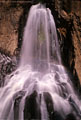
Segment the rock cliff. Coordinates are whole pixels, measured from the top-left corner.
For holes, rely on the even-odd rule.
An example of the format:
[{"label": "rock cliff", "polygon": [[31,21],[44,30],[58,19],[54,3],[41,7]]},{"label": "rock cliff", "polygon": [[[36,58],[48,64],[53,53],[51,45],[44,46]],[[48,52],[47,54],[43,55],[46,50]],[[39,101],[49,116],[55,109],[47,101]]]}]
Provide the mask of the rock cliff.
[{"label": "rock cliff", "polygon": [[[51,9],[55,19],[57,27],[57,31],[58,33],[60,46],[63,62],[64,65],[67,66],[74,76],[74,81],[77,87],[79,87],[81,83],[81,6],[81,1],[79,0],[51,0],[50,4],[48,1],[49,0],[44,1],[48,4],[45,5]],[[17,48],[20,49],[22,41],[23,32],[27,17],[30,6],[34,3],[30,0],[26,1],[24,0],[24,2],[20,0],[14,0],[16,1],[10,0],[4,1],[4,2],[1,0],[0,3],[0,52],[2,52],[6,54],[11,55],[17,54]],[[35,3],[35,0],[34,1]]]},{"label": "rock cliff", "polygon": [[55,0],[55,9],[57,12],[58,16],[57,18],[59,22],[57,22],[58,30],[60,34],[61,42],[60,40],[62,59],[63,57],[64,64],[67,65],[68,69],[69,67],[70,69],[73,74],[75,79],[74,80],[75,83],[77,87],[81,84],[81,6],[80,8],[81,4],[81,1],[79,0],[74,1],[74,0],[71,1],[67,0],[62,0],[64,1],[59,0]]}]

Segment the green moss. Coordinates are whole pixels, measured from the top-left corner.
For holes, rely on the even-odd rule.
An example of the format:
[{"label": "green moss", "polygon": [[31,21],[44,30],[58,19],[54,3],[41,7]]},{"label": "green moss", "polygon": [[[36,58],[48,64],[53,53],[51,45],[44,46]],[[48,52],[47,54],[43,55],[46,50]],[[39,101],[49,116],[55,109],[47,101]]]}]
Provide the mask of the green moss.
[{"label": "green moss", "polygon": [[42,26],[41,24],[40,29],[38,33],[38,39],[42,45],[42,43],[45,39],[45,36],[44,31],[42,27]]}]

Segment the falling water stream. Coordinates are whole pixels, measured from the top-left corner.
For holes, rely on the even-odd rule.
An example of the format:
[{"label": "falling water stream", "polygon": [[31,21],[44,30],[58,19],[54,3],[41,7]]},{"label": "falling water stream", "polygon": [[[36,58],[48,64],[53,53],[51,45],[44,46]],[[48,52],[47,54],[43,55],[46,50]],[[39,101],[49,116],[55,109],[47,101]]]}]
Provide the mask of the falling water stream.
[{"label": "falling water stream", "polygon": [[[4,87],[0,88],[0,120],[28,120],[36,119],[47,120],[54,120],[54,112],[58,112],[60,116],[64,119],[65,119],[66,115],[70,114],[71,113],[76,114],[76,116],[80,116],[80,112],[81,102],[75,92],[69,76],[68,75],[63,65],[62,64],[59,46],[57,37],[56,28],[53,16],[52,15],[50,9],[46,8],[42,5],[41,4],[37,4],[37,5],[32,6],[30,10],[28,19],[25,28],[24,32],[23,41],[21,52],[21,56],[18,68],[12,73],[10,75],[6,76]],[[14,114],[15,102],[16,98],[22,93],[23,93],[19,103],[19,108],[16,114],[18,116],[17,119],[15,119]]]}]

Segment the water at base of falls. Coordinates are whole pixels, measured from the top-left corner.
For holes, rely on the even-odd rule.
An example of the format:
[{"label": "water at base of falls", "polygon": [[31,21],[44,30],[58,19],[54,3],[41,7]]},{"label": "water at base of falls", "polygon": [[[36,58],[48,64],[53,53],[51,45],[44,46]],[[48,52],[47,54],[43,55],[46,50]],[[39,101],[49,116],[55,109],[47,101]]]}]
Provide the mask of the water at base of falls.
[{"label": "water at base of falls", "polygon": [[[60,120],[65,120],[66,116],[71,113],[77,117],[77,120],[80,120],[81,114],[80,112],[81,102],[78,97],[74,91],[71,81],[64,67],[61,63],[61,60],[59,46],[57,36],[56,29],[53,17],[51,14],[50,10],[46,8],[42,5],[41,4],[37,4],[37,5],[31,7],[31,8],[27,22],[25,29],[23,40],[23,43],[21,53],[21,57],[19,66],[16,71],[7,76],[5,82],[4,87],[0,88],[0,120],[37,120],[56,120],[56,116]],[[53,63],[51,60],[51,54],[54,58]],[[52,54],[50,52],[51,50]]]}]

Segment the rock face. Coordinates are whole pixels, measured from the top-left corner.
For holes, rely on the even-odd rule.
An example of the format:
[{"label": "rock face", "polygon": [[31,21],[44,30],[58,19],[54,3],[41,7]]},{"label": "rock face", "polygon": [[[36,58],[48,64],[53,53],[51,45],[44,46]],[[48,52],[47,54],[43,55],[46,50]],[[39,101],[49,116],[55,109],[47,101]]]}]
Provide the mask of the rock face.
[{"label": "rock face", "polygon": [[80,81],[80,85],[81,83],[81,15],[75,14],[73,17],[73,25],[72,38],[73,43],[74,47],[74,51],[75,55],[74,62],[75,63],[74,68],[75,71],[73,71],[74,75],[76,71],[78,77]]},{"label": "rock face", "polygon": [[4,82],[6,75],[7,75],[14,71],[16,69],[17,63],[15,58],[14,60],[15,55],[13,58],[11,58],[8,56],[0,53],[0,86],[1,88],[4,84]]},{"label": "rock face", "polygon": [[[57,18],[59,22],[57,22],[58,30],[58,31],[60,35],[61,41],[60,39],[61,52],[63,60],[65,65],[67,65],[69,69],[70,69],[73,74],[75,78],[75,81],[74,81],[77,87],[78,87],[81,83],[81,6],[80,8],[81,4],[81,1],[77,0],[75,1],[71,0],[73,1],[63,0],[64,1],[59,0],[55,0],[55,9],[57,12]],[[69,7],[68,5],[69,2]],[[79,78],[79,82],[78,80]],[[79,83],[80,80],[80,84]]]},{"label": "rock face", "polygon": [[14,50],[17,48],[18,34],[18,30],[20,15],[21,15],[23,10],[22,11],[21,7],[15,7],[11,6],[11,4],[5,2],[1,4],[1,1],[0,3],[0,50],[3,51],[4,51],[9,54],[12,55],[14,54]]},{"label": "rock face", "polygon": [[[68,67],[71,71],[74,76],[75,80],[74,81],[77,87],[80,86],[81,82],[81,11],[81,1],[79,0],[51,0],[49,4],[48,0],[45,0],[47,7],[49,7],[52,11],[53,14],[56,21],[57,29],[59,37],[59,40],[62,57],[64,65]],[[32,0],[29,0],[24,2],[20,0],[18,1],[9,0],[5,2],[0,1],[0,52],[4,51],[4,53],[8,53],[8,55],[14,55],[16,48],[20,48],[21,47],[23,32],[27,17],[29,9],[32,4]]]}]

